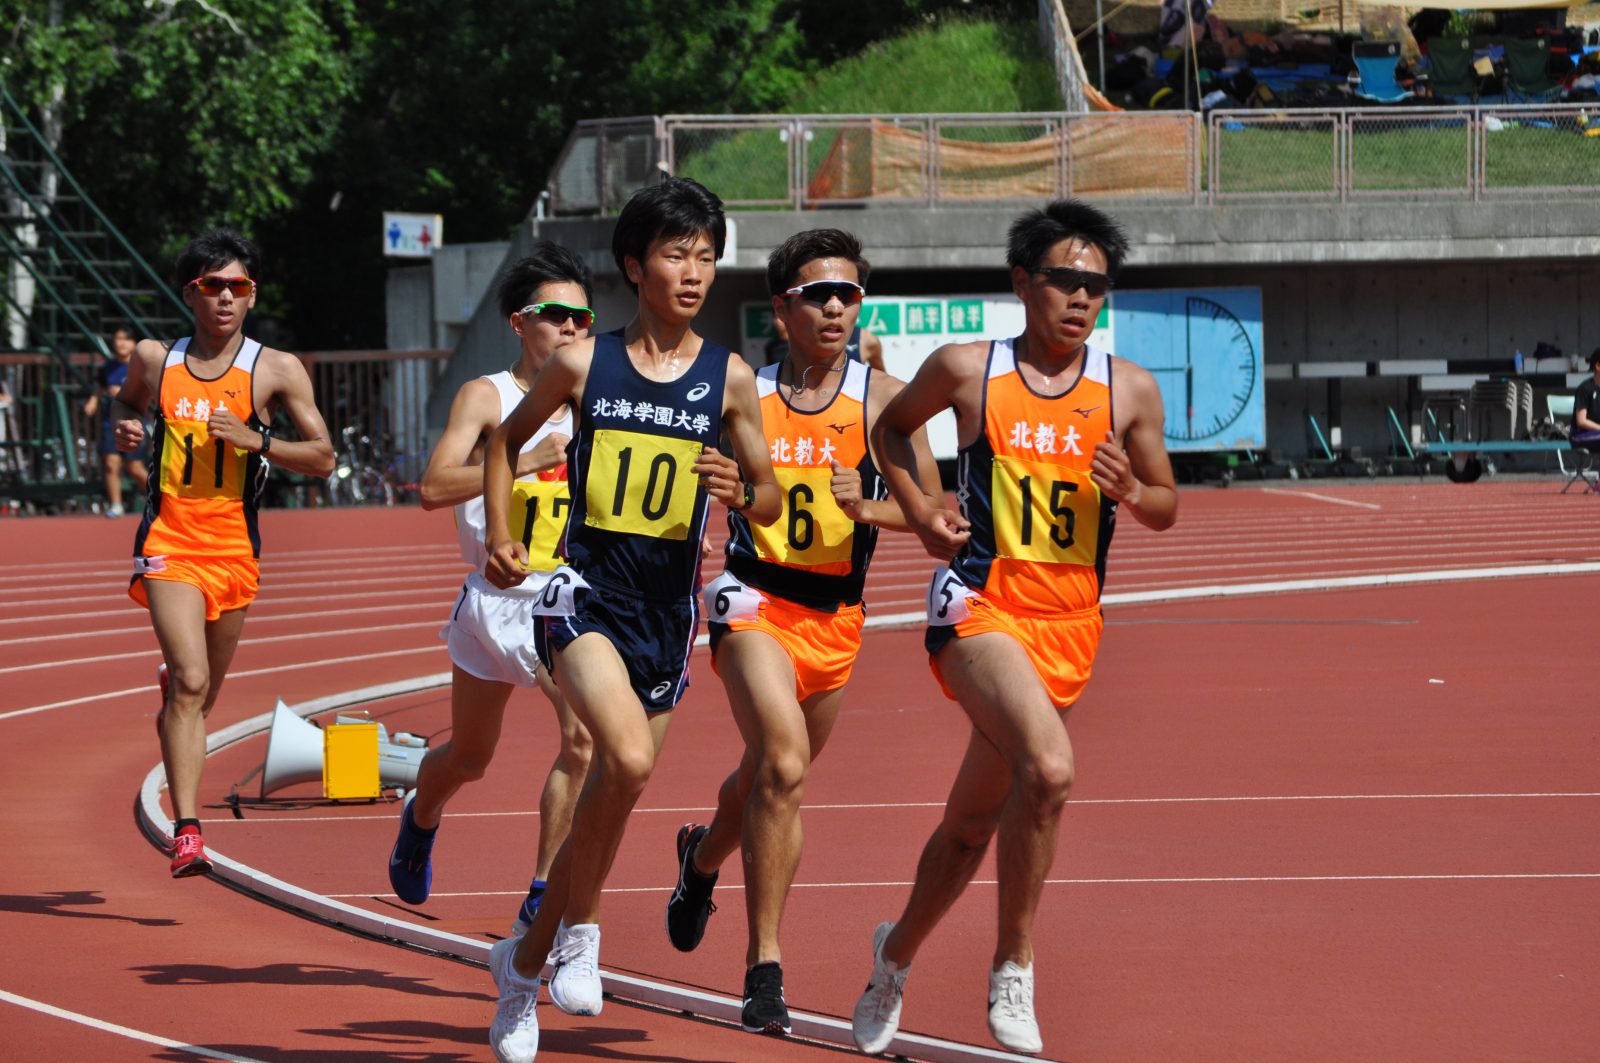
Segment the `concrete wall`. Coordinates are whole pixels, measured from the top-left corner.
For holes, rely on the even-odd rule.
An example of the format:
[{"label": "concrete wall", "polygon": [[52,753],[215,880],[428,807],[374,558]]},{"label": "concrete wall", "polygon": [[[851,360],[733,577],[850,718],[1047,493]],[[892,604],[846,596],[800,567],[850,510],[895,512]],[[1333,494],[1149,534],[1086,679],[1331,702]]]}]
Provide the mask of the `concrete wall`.
[{"label": "concrete wall", "polygon": [[[1134,247],[1120,284],[1129,288],[1247,285],[1263,288],[1265,356],[1268,365],[1313,361],[1365,362],[1398,358],[1505,358],[1548,341],[1571,355],[1600,347],[1600,203],[1578,199],[1480,203],[1247,204],[1217,207],[1108,205],[1128,229]],[[870,288],[883,295],[1007,291],[1003,239],[1019,205],[961,210],[907,208],[737,213],[735,261],[723,267],[697,327],[706,335],[736,347],[739,303],[766,298],[763,267],[772,247],[800,227],[839,226],[860,235],[874,267]],[[610,261],[611,218],[530,220],[505,252],[520,254],[537,233],[582,252],[596,272],[597,329],[610,330],[632,319],[633,297]],[[429,428],[438,433],[455,390],[469,377],[500,369],[516,357],[517,348],[497,309],[481,302],[461,329],[456,358],[429,405]],[[1386,406],[1405,407],[1405,380],[1373,377],[1343,383],[1344,442],[1375,454],[1387,449]],[[1269,447],[1297,456],[1308,452],[1304,413],[1324,411],[1327,387],[1320,381],[1272,380],[1267,389]],[[468,306],[471,281],[442,280],[437,258],[433,301],[437,312]],[[460,264],[462,278],[491,276],[500,263],[486,244],[473,265]],[[396,270],[390,283],[415,283]]]}]

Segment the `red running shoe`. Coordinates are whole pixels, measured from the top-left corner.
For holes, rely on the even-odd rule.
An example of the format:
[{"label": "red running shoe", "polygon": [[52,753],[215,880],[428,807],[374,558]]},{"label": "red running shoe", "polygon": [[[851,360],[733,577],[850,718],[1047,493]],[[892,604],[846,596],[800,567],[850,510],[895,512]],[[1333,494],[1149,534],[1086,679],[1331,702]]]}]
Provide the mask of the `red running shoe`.
[{"label": "red running shoe", "polygon": [[205,853],[202,836],[199,831],[192,828],[185,828],[175,839],[172,851],[171,872],[172,877],[178,878],[209,874],[212,870],[212,865]]}]

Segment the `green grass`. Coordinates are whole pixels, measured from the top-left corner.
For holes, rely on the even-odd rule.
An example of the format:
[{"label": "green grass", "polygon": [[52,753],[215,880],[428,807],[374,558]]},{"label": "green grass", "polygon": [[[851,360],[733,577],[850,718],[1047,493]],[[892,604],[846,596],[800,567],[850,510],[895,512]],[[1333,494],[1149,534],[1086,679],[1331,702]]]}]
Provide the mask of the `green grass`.
[{"label": "green grass", "polygon": [[[789,114],[1013,113],[1020,111],[1060,111],[1063,107],[1053,68],[1039,47],[1036,27],[1030,22],[1004,23],[957,19],[880,42],[822,72],[782,109]],[[677,173],[700,181],[728,201],[783,201],[788,193],[788,145],[776,130],[726,131],[710,130],[682,134],[675,145]],[[812,170],[826,156],[839,133],[819,128],[806,148]],[[981,131],[952,130],[956,139],[992,136]]]},{"label": "green grass", "polygon": [[[1223,132],[1219,190],[1223,193],[1334,193],[1334,138],[1330,129],[1249,129]],[[1354,192],[1468,189],[1468,147],[1465,129],[1459,125],[1357,132],[1351,147],[1351,176]],[[1593,187],[1600,172],[1600,137],[1582,137],[1576,131],[1521,126],[1486,133],[1484,169],[1486,188]]]}]

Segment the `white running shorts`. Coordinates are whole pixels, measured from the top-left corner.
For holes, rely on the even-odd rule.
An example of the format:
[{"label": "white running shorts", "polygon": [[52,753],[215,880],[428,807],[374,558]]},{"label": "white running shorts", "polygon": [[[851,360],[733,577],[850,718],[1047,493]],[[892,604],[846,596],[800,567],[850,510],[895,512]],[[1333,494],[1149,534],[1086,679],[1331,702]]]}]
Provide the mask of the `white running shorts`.
[{"label": "white running shorts", "polygon": [[510,595],[489,584],[482,574],[476,572],[469,575],[458,598],[449,622],[440,632],[453,663],[477,678],[523,687],[536,687],[539,662],[534,646],[534,606],[539,589],[549,574],[534,573]]}]

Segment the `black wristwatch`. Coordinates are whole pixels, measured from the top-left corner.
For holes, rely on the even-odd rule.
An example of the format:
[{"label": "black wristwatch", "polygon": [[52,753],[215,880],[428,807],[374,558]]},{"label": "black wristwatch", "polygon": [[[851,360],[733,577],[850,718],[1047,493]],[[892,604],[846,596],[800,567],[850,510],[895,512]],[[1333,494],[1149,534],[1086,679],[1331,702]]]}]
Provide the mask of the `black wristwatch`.
[{"label": "black wristwatch", "polygon": [[258,430],[262,436],[262,440],[260,448],[257,453],[264,456],[268,453],[271,443],[271,438],[270,429],[264,428]]},{"label": "black wristwatch", "polygon": [[742,497],[742,502],[734,511],[742,513],[753,505],[756,495],[754,485],[747,481],[741,481],[742,488],[743,492]]}]

